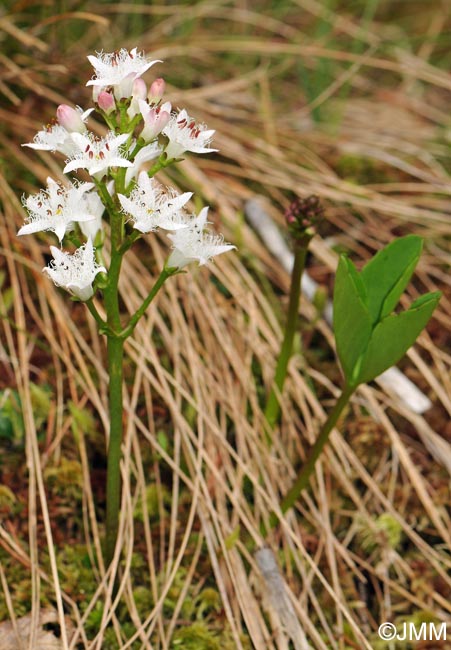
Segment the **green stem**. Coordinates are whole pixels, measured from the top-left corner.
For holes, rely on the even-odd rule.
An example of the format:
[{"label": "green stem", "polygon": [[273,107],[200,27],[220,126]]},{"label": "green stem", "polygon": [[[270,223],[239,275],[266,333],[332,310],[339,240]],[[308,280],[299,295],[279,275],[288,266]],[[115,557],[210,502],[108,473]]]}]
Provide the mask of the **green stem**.
[{"label": "green stem", "polygon": [[93,180],[99,192],[102,202],[106,208],[111,219],[116,211],[113,200],[109,193],[107,188],[104,182],[96,180],[93,176]]},{"label": "green stem", "polygon": [[159,159],[157,163],[148,170],[148,177],[152,177],[159,171],[182,159],[178,159],[170,158],[172,159],[165,158],[163,154]]},{"label": "green stem", "polygon": [[88,309],[94,318],[98,326],[100,332],[104,331],[107,324],[102,318],[96,308],[91,298],[87,301],[85,303]]},{"label": "green stem", "polygon": [[120,254],[122,255],[126,253],[131,247],[142,235],[142,233],[136,230],[132,230],[132,231],[125,239],[119,250]]},{"label": "green stem", "polygon": [[147,309],[150,304],[153,300],[164,283],[170,276],[175,274],[179,269],[171,269],[164,267],[150,292],[141,305],[130,319],[128,325],[124,328],[120,334],[121,338],[126,339],[132,334],[136,325]]},{"label": "green stem", "polygon": [[[289,304],[284,336],[275,372],[273,386],[268,398],[265,410],[265,417],[272,430],[276,424],[280,415],[280,409],[279,394],[282,392],[287,373],[288,364],[291,357],[294,337],[297,327],[300,300],[301,280],[305,266],[305,262],[308,248],[308,244],[296,249],[294,257],[294,262],[291,277]],[[271,443],[270,438],[267,443]]]},{"label": "green stem", "polygon": [[121,448],[123,432],[123,402],[122,393],[123,371],[123,353],[124,339],[114,335],[108,335],[108,342],[109,400],[110,429],[107,466],[106,497],[106,534],[105,561],[107,568],[112,561],[118,533],[121,496],[121,481],[120,470]]},{"label": "green stem", "polygon": [[105,561],[107,568],[113,557],[118,533],[121,492],[120,460],[123,431],[123,403],[122,394],[123,372],[123,352],[124,340],[119,334],[121,327],[119,300],[119,276],[123,256],[120,251],[122,240],[122,215],[113,209],[110,213],[111,233],[111,261],[108,273],[108,283],[104,290],[105,307],[107,318],[107,342],[109,385],[109,403],[110,431],[108,449],[106,490],[106,534]]},{"label": "green stem", "polygon": [[[314,469],[316,462],[328,440],[330,434],[343,410],[348,403],[356,387],[345,386],[341,395],[325,422],[317,439],[310,451],[304,464],[294,484],[282,501],[281,506],[282,513],[285,513],[295,504],[302,492],[307,486],[311,475]],[[271,519],[271,526],[273,524]]]}]

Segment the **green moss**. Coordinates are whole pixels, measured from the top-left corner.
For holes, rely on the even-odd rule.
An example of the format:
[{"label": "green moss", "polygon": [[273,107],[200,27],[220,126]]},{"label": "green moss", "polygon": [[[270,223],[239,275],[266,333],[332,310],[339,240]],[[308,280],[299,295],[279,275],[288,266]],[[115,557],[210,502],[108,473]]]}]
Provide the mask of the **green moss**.
[{"label": "green moss", "polygon": [[388,513],[383,513],[374,520],[374,527],[370,528],[365,524],[361,525],[358,536],[362,547],[366,552],[372,552],[381,546],[387,546],[395,551],[402,540],[403,534],[401,525],[393,516]]},{"label": "green moss", "polygon": [[53,493],[71,500],[80,502],[82,498],[83,482],[83,474],[82,467],[79,461],[69,459],[62,457],[58,466],[49,466],[45,468],[44,476],[47,486]]},{"label": "green moss", "polygon": [[85,545],[78,544],[72,545],[67,544],[58,553],[57,560],[62,589],[76,601],[81,602],[88,601],[94,594],[96,587],[96,582],[90,558]]},{"label": "green moss", "polygon": [[177,630],[174,635],[171,646],[172,650],[221,650],[221,646],[216,635],[210,632],[207,626],[203,623],[197,622],[185,628]]},{"label": "green moss", "polygon": [[196,616],[198,620],[206,616],[211,613],[219,613],[222,608],[221,598],[219,593],[216,589],[210,588],[205,588],[200,593],[196,600],[197,611]]},{"label": "green moss", "polygon": [[[171,495],[168,489],[164,485],[158,486],[155,484],[151,484],[146,487],[146,503],[148,516],[151,522],[158,522],[160,518],[160,514],[161,500],[163,503],[163,509],[166,513],[166,506],[169,506],[171,502]],[[134,518],[143,523],[143,510],[142,499],[139,499],[134,510]]]}]

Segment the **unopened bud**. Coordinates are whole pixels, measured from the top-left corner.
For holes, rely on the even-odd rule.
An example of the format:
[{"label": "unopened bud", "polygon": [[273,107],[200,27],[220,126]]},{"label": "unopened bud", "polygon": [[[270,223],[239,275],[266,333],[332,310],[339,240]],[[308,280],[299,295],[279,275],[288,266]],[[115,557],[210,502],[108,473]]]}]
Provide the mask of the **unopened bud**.
[{"label": "unopened bud", "polygon": [[158,104],[162,98],[165,90],[165,82],[163,78],[157,78],[151,85],[149,91],[148,98],[149,104]]},{"label": "unopened bud", "polygon": [[133,83],[132,94],[133,98],[140,99],[145,99],[146,97],[147,91],[147,87],[145,83],[141,78],[136,78]]},{"label": "unopened bud", "polygon": [[116,105],[114,97],[112,94],[106,91],[101,91],[98,95],[97,99],[97,103],[100,109],[104,111],[108,115],[116,109]]},{"label": "unopened bud", "polygon": [[147,93],[147,87],[145,83],[141,78],[138,78],[133,81],[132,94],[130,105],[127,111],[127,114],[130,119],[133,119],[139,112],[139,100],[145,100]]},{"label": "unopened bud", "polygon": [[81,114],[82,113],[67,105],[63,104],[58,107],[56,113],[59,124],[64,127],[67,131],[72,132],[85,133],[86,127],[81,117]]},{"label": "unopened bud", "polygon": [[139,100],[139,106],[144,122],[144,126],[141,133],[141,137],[148,143],[157,137],[168,123],[171,115],[171,105],[169,101],[160,106],[152,107],[142,100]]}]

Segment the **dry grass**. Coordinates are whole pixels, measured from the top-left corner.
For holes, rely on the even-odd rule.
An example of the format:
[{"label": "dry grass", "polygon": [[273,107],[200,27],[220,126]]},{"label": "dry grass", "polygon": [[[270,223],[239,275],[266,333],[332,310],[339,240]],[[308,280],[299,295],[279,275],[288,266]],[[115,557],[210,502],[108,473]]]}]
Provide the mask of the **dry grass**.
[{"label": "dry grass", "polygon": [[[439,34],[447,29],[439,3],[419,10],[418,21],[427,20],[428,37],[408,49],[401,29],[388,17],[364,25],[349,11],[331,15],[315,0],[287,2],[287,16],[237,0],[234,4],[208,1],[179,7],[88,3],[82,12],[68,2],[68,13],[26,22],[33,3],[11,3],[13,12],[0,18],[0,32],[6,46],[0,60],[2,174],[0,178],[2,267],[7,273],[0,299],[3,388],[15,387],[20,395],[26,433],[28,524],[26,529],[5,516],[0,525],[0,545],[5,553],[26,568],[31,579],[30,609],[37,622],[41,588],[50,584],[61,623],[66,611],[77,629],[71,641],[62,630],[62,648],[101,648],[104,631],[113,624],[120,649],[131,647],[122,633],[118,606],[132,620],[139,648],[173,648],[174,632],[187,624],[180,611],[188,593],[214,584],[222,603],[214,625],[229,630],[230,647],[245,648],[244,632],[255,648],[304,648],[299,625],[313,649],[376,648],[378,623],[418,614],[450,622],[451,560],[449,500],[451,390],[449,243],[448,109],[451,77],[436,64],[440,50]],[[170,99],[216,128],[220,158],[188,158],[170,180],[201,195],[239,250],[207,269],[194,270],[169,283],[129,341],[126,398],[127,423],[122,467],[124,486],[121,526],[121,583],[116,594],[101,565],[100,532],[90,474],[90,435],[80,429],[74,445],[74,412],[66,407],[68,400],[93,414],[99,431],[108,430],[103,343],[79,304],[72,303],[40,274],[47,248],[45,238],[15,238],[23,217],[19,194],[32,191],[60,169],[56,158],[20,149],[65,99],[87,106],[90,94],[80,83],[90,75],[85,53],[135,45],[165,60]],[[285,292],[289,277],[243,220],[244,201],[263,193],[278,223],[290,192],[323,197],[329,222],[309,264],[313,275],[329,286],[334,265],[331,243],[347,248],[356,260],[367,258],[399,233],[417,232],[427,240],[411,295],[438,287],[445,293],[436,317],[403,364],[404,370],[435,403],[423,416],[413,414],[391,395],[372,387],[361,387],[318,467],[309,492],[265,540],[260,532],[288,487],[339,387],[339,374],[330,361],[332,333],[306,301],[301,310],[309,325],[310,349],[293,357],[283,402],[284,419],[270,451],[264,441],[261,396],[269,387],[281,335],[280,308],[271,286]],[[80,462],[83,474],[83,530],[80,534],[97,566],[92,579],[99,586],[88,604],[61,588],[51,502],[43,475],[68,453]],[[133,313],[152,284],[153,274],[166,255],[167,243],[150,237],[128,255],[122,279],[124,309]],[[135,605],[132,564],[136,551],[146,558],[143,571],[154,601],[145,618]],[[333,75],[310,104],[300,86],[302,73],[314,75],[319,60],[328,62]],[[43,431],[36,431],[31,383],[52,386],[51,408]],[[264,582],[253,551],[268,544],[277,557],[280,569],[279,583]],[[160,516],[155,526],[146,515],[146,488],[154,485]],[[182,567],[185,579],[170,616],[163,605]],[[105,602],[97,636],[88,640],[84,621]],[[7,571],[1,582],[12,619],[17,605]],[[311,38],[311,27],[319,19],[332,22],[328,37]],[[84,26],[79,40],[69,38],[73,24]],[[322,123],[312,120],[312,108],[325,110]],[[143,510],[143,525],[133,517],[138,503]],[[122,37],[132,27],[139,36]],[[158,434],[165,428],[169,446]],[[395,543],[389,533],[394,528],[399,534]]]}]

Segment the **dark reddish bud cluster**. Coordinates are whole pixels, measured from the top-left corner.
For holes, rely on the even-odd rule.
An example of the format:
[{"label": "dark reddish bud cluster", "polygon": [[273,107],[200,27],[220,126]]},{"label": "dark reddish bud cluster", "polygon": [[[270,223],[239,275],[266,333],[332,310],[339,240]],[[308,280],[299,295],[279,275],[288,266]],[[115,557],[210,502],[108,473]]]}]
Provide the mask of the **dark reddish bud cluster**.
[{"label": "dark reddish bud cluster", "polygon": [[302,244],[311,239],[315,233],[315,227],[321,220],[324,213],[324,209],[318,196],[313,195],[304,198],[300,197],[296,198],[288,207],[285,212],[285,216],[289,232],[294,242]]}]

